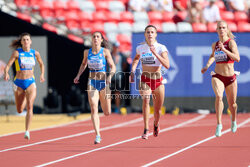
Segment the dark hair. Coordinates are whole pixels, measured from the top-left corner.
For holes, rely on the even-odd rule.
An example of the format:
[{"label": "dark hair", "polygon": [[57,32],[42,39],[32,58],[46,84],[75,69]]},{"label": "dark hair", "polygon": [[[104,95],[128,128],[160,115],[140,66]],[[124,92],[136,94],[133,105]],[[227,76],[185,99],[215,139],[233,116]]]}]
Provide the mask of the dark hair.
[{"label": "dark hair", "polygon": [[110,43],[106,40],[101,32],[97,31],[96,31],[92,33],[92,37],[95,33],[97,33],[101,34],[101,39],[102,37],[103,41],[101,44],[101,48],[102,47],[109,49],[112,47],[110,47]]},{"label": "dark hair", "polygon": [[146,25],[145,31],[145,33],[147,29],[151,27],[155,29],[157,33],[157,28],[153,25],[148,25],[147,27]]},{"label": "dark hair", "polygon": [[13,40],[11,43],[9,47],[13,49],[18,49],[16,48],[22,47],[21,42],[21,41],[24,36],[28,36],[31,37],[31,35],[29,33],[25,32],[21,34],[18,39]]}]

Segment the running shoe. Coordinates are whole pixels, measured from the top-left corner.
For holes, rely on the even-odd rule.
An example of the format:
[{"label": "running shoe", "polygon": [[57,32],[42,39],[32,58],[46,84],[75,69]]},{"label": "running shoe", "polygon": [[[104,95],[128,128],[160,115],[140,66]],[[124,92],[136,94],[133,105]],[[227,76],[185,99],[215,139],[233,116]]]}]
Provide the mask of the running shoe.
[{"label": "running shoe", "polygon": [[29,140],[30,139],[30,135],[29,131],[26,131],[24,137],[25,139]]},{"label": "running shoe", "polygon": [[237,130],[237,125],[236,121],[231,121],[231,130],[234,134]]},{"label": "running shoe", "polygon": [[159,125],[159,123],[156,127],[154,123],[154,129],[153,133],[154,137],[157,137],[159,133],[160,130]]},{"label": "running shoe", "polygon": [[219,137],[223,134],[221,132],[222,128],[222,124],[218,124],[216,128],[216,131],[215,136],[217,137]]},{"label": "running shoe", "polygon": [[96,138],[94,144],[99,144],[101,141],[101,137],[98,135],[96,135]]},{"label": "running shoe", "polygon": [[141,137],[143,138],[141,139],[148,139],[148,135],[149,131],[148,129],[144,129],[144,132]]}]

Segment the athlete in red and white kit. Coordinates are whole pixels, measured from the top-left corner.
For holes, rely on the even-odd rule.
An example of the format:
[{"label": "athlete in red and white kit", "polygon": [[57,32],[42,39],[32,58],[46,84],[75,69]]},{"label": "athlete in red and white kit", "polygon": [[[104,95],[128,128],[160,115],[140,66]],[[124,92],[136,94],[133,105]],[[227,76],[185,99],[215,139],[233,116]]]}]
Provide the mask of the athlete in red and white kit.
[{"label": "athlete in red and white kit", "polygon": [[170,66],[168,56],[168,51],[166,47],[156,41],[157,31],[156,27],[152,25],[148,25],[145,29],[145,34],[144,32],[146,42],[140,44],[136,49],[136,55],[133,61],[132,66],[130,78],[132,83],[134,80],[134,74],[139,61],[140,59],[142,63],[142,71],[141,80],[139,88],[140,94],[143,100],[142,108],[144,121],[144,131],[141,139],[148,139],[149,128],[150,100],[150,95],[153,94],[154,116],[154,126],[153,133],[156,138],[159,132],[159,128],[160,112],[164,101],[165,93],[165,88],[162,82],[163,79],[161,74],[161,70],[162,64],[167,70]]},{"label": "athlete in red and white kit", "polygon": [[220,40],[212,44],[212,53],[205,67],[200,71],[204,74],[214,61],[216,62],[215,70],[211,72],[212,78],[212,86],[216,97],[215,102],[215,106],[217,121],[217,126],[215,136],[218,137],[222,135],[221,131],[222,129],[222,113],[224,108],[223,99],[223,93],[225,89],[229,109],[231,112],[231,130],[234,134],[237,129],[236,117],[237,111],[237,106],[236,102],[237,94],[237,86],[236,73],[234,69],[234,61],[239,62],[240,58],[236,43],[234,40],[234,36],[228,27],[228,24],[224,21],[219,21],[217,24],[217,32]]}]

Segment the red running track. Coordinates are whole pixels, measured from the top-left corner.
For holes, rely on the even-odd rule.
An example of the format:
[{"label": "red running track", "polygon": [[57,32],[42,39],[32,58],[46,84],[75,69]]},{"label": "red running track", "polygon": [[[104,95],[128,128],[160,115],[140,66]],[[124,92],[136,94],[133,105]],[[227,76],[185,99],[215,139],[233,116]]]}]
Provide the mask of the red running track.
[{"label": "red running track", "polygon": [[[108,117],[101,117],[101,127],[102,143],[97,145],[93,144],[95,136],[90,120],[78,122],[68,125],[52,128],[39,130],[31,132],[31,140],[27,142],[23,138],[23,134],[15,134],[7,136],[0,136],[0,166],[6,167],[23,166],[27,167],[32,166],[58,166],[62,167],[71,166],[106,166],[111,167],[124,166],[128,167],[139,166],[196,167],[225,167],[248,167],[250,163],[250,114],[238,114],[237,121],[239,126],[238,130],[234,135],[230,130],[230,119],[228,115],[223,115],[223,135],[219,138],[214,137],[214,133],[216,124],[215,115],[184,114],[177,116],[167,114],[161,117],[160,125],[161,129],[160,135],[157,137],[150,136],[148,140],[141,139],[140,136],[143,130],[142,114],[131,114],[124,116],[113,114]],[[150,121],[151,126],[153,123],[153,117]],[[152,125],[150,130],[152,133]]]}]

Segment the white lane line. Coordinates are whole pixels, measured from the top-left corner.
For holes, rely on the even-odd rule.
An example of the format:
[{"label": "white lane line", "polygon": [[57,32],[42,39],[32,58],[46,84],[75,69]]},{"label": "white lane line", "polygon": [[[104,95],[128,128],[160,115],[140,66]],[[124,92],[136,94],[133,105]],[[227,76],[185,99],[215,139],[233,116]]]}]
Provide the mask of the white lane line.
[{"label": "white lane line", "polygon": [[[38,167],[42,167],[56,163],[70,159],[83,155],[97,151],[101,150],[118,145],[132,141],[137,139],[141,139],[141,136],[139,136],[125,140],[112,144],[102,147],[91,150],[77,154],[63,158],[53,161],[49,162],[39,165],[35,166]],[[161,133],[164,132],[181,127],[182,126],[184,126],[191,123],[199,120],[204,118],[205,117],[207,116],[205,115],[201,115],[199,116],[198,116],[194,118],[179,124],[166,128],[160,131]],[[149,136],[150,136],[154,133],[150,133]]]},{"label": "white lane line", "polygon": [[[214,134],[213,136],[207,138],[196,143],[182,149],[173,153],[163,157],[147,164],[146,164],[141,167],[148,167],[157,163],[164,160],[169,158],[180,153],[185,151],[200,144],[204,143],[215,138],[216,138]],[[238,125],[238,128],[248,123],[249,121],[250,123],[250,118],[246,120],[245,121]],[[222,134],[225,134],[231,131],[231,128],[228,129],[222,132]]]},{"label": "white lane line", "polygon": [[[62,137],[51,139],[47,140],[34,143],[26,145],[19,146],[15,147],[2,150],[0,150],[0,153],[4,152],[9,151],[15,150],[28,147],[32,146],[46,143],[51,142],[52,142],[65,139],[76,137],[83,135],[89,134],[92,133],[96,132],[93,130],[89,130],[91,131],[87,131],[75,134]],[[122,123],[116,125],[110,126],[103,128],[100,129],[100,131],[103,131],[112,129],[124,126],[131,124],[133,124],[139,122],[143,120],[142,118],[138,118],[136,119]]]},{"label": "white lane line", "polygon": [[[86,121],[91,120],[91,117],[89,117],[82,120],[79,120],[63,124],[58,125],[54,125],[46,127],[36,129],[29,131],[32,132],[46,129],[50,129],[55,128],[62,127],[77,123],[81,122],[85,122]],[[0,138],[3,137],[9,136],[17,134],[24,133],[23,131],[19,131],[21,132],[16,132],[3,135],[0,136]],[[101,114],[100,117],[104,116],[104,114]]]}]

